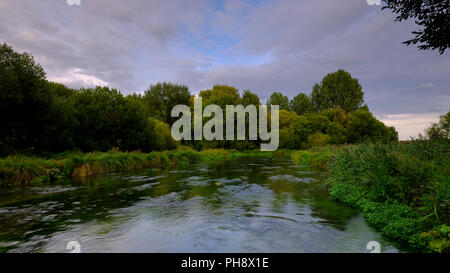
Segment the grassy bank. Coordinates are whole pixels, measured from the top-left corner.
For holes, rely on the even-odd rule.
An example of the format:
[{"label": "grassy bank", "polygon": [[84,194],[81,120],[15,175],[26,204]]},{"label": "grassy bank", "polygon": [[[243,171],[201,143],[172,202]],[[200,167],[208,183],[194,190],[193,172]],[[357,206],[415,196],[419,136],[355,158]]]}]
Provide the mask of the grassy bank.
[{"label": "grassy bank", "polygon": [[361,209],[367,222],[387,237],[404,243],[415,249],[426,252],[432,251],[449,252],[450,248],[450,230],[449,226],[450,218],[450,177],[449,142],[427,142],[423,141],[406,144],[395,144],[391,145],[373,144],[354,145],[350,146],[318,148],[314,150],[294,152],[290,155],[296,162],[315,166],[325,170],[324,177],[325,184],[332,198],[353,207]]},{"label": "grassy bank", "polygon": [[145,153],[135,152],[122,152],[114,150],[103,153],[98,152],[91,153],[69,152],[64,153],[45,158],[21,156],[22,155],[10,156],[0,160],[0,186],[33,185],[49,182],[68,177],[83,177],[136,169],[149,168],[169,168],[181,164],[198,163],[225,160],[229,160],[235,158],[248,156],[252,157],[259,156],[279,156],[286,155],[290,151],[261,152],[258,150],[244,151],[213,149],[200,151],[196,151],[187,147],[180,147],[180,149],[169,151]]}]

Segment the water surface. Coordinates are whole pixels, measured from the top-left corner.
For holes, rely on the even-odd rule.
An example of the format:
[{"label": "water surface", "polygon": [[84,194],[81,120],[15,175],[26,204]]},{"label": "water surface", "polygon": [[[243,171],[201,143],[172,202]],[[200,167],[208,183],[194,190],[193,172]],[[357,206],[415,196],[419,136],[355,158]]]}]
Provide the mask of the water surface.
[{"label": "water surface", "polygon": [[361,214],[357,211],[334,202],[322,188],[318,174],[305,167],[295,166],[290,160],[245,158],[240,160],[206,164],[195,164],[178,167],[172,170],[149,169],[126,173],[119,173],[77,181],[68,179],[65,183],[39,187],[7,189],[0,190],[0,252],[68,252],[66,246],[69,241],[79,241],[82,252],[368,252],[365,247],[369,241],[379,241],[383,252],[398,252],[398,249],[365,224]]}]

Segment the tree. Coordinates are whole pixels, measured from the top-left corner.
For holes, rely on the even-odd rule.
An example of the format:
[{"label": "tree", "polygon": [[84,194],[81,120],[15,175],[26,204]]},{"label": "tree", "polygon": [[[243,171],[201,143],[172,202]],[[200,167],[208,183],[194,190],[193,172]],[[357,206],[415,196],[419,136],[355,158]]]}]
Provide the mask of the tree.
[{"label": "tree", "polygon": [[412,39],[404,42],[405,45],[418,44],[418,48],[421,50],[437,49],[442,55],[450,46],[450,13],[449,9],[450,5],[450,0],[384,0],[385,6],[381,9],[390,9],[397,14],[395,21],[399,22],[410,19],[414,19],[416,24],[422,28],[411,33],[416,36]]},{"label": "tree", "polygon": [[163,82],[152,85],[145,92],[143,99],[149,110],[151,116],[171,125],[177,120],[171,117],[171,112],[173,107],[180,104],[183,105],[189,105],[191,95],[187,86]]},{"label": "tree", "polygon": [[282,110],[282,109],[290,111],[289,105],[289,101],[288,97],[279,92],[275,92],[273,93],[272,93],[266,104],[267,104],[270,109],[270,105],[279,105],[279,109]]},{"label": "tree", "polygon": [[329,123],[326,132],[330,137],[329,142],[332,144],[342,144],[346,143],[347,139],[347,135],[348,133],[344,126],[342,124],[333,121]]},{"label": "tree", "polygon": [[328,74],[323,78],[321,83],[314,85],[311,95],[311,100],[314,106],[315,110],[319,112],[331,108],[339,107],[348,112],[353,112],[360,108],[364,102],[364,93],[357,79],[352,78],[350,73],[343,70],[339,70]]},{"label": "tree", "polygon": [[[295,119],[292,124],[291,127],[294,132],[293,140],[289,142],[294,143],[294,147],[291,148],[300,149],[305,149],[309,147],[311,143],[308,142],[308,137],[314,134],[318,133],[325,134],[330,122],[327,117],[327,116],[316,113],[312,113],[308,114],[302,115]],[[322,138],[321,136],[318,138]],[[327,140],[328,143],[328,137]]]},{"label": "tree", "polygon": [[348,138],[351,143],[356,143],[361,142],[365,140],[378,141],[386,142],[390,141],[391,135],[391,130],[387,127],[380,121],[375,118],[370,112],[363,110],[357,110],[356,112],[350,113],[346,121],[346,127],[349,135]]},{"label": "tree", "polygon": [[325,134],[319,133],[314,133],[316,134],[309,135],[308,138],[308,142],[309,146],[314,147],[319,147],[327,145],[330,141],[330,136]]},{"label": "tree", "polygon": [[18,53],[5,43],[0,46],[0,120],[0,153],[5,153],[15,151],[22,151],[26,149],[33,149],[38,148],[45,139],[44,133],[41,127],[45,122],[48,117],[52,102],[52,95],[45,87],[45,73],[43,69],[39,64],[35,63],[34,58],[28,53]]},{"label": "tree", "polygon": [[310,113],[313,109],[313,107],[310,99],[307,95],[303,93],[299,93],[298,95],[293,98],[290,102],[290,109],[296,113],[298,115],[302,115],[308,113]]},{"label": "tree", "polygon": [[245,90],[243,94],[240,102],[244,107],[250,105],[255,105],[256,107],[260,105],[260,100],[259,96],[255,93],[254,93],[249,90]]},{"label": "tree", "polygon": [[294,112],[292,111],[288,111],[283,109],[279,111],[279,129],[282,129],[288,127],[297,119],[298,119],[298,115]]},{"label": "tree", "polygon": [[440,119],[438,123],[433,123],[432,126],[427,129],[426,130],[426,134],[429,139],[434,140],[448,140],[450,137],[450,111],[449,111],[445,114],[440,116]]},{"label": "tree", "polygon": [[122,150],[138,150],[149,151],[155,148],[155,142],[154,123],[149,123],[146,113],[145,105],[134,97],[126,98],[117,90],[106,87],[98,87],[94,89],[83,89],[73,96],[72,100],[76,110],[76,115],[79,125],[75,134],[75,140],[76,146],[83,151],[105,151],[117,146]]},{"label": "tree", "polygon": [[348,116],[345,110],[341,108],[337,107],[336,108],[328,109],[321,112],[321,114],[327,116],[330,121],[336,122],[343,125]]},{"label": "tree", "polygon": [[206,90],[201,91],[199,95],[202,97],[202,101],[204,106],[212,104],[215,104],[221,107],[223,110],[226,109],[226,105],[236,105],[239,103],[240,97],[238,89],[232,86],[224,85],[214,85],[212,89]]},{"label": "tree", "polygon": [[155,150],[169,150],[177,148],[177,143],[172,137],[170,128],[167,124],[156,119],[150,118],[149,117],[149,121],[151,124],[153,131],[154,138],[153,139],[154,145],[153,145]]}]

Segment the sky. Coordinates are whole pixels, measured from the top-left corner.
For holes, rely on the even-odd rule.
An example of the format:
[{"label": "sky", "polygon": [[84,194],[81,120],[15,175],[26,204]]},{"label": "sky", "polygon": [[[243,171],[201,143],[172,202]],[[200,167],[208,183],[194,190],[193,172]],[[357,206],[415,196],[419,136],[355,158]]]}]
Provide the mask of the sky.
[{"label": "sky", "polygon": [[0,0],[0,43],[6,42],[17,51],[31,53],[47,72],[47,79],[65,84],[74,88],[104,85],[119,89],[124,94],[144,91],[152,84],[164,81],[187,85],[192,93],[211,88],[215,84],[230,84],[243,91],[248,89],[258,94],[263,102],[274,92],[281,92],[291,98],[301,92],[309,94],[315,82],[319,83],[326,74],[343,68],[362,84],[366,102],[375,116],[390,126],[395,126],[402,140],[415,137],[450,108],[450,51],[441,55],[436,51],[420,51],[414,46],[406,46],[401,43],[412,37],[411,31],[419,28],[412,22],[394,22],[395,14],[376,5],[368,5],[366,0],[147,0],[80,0],[80,5],[68,5],[72,0]]}]

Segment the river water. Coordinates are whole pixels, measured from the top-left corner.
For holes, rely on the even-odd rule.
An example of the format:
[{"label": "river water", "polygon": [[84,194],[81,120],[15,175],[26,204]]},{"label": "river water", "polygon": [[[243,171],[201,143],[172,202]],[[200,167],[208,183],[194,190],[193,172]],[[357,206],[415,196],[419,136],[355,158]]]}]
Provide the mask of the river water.
[{"label": "river water", "polygon": [[7,189],[0,189],[0,252],[69,252],[66,245],[71,241],[79,242],[82,252],[370,252],[365,248],[370,240],[380,242],[382,252],[400,252],[397,248],[365,224],[362,216],[359,212],[331,200],[326,192],[322,189],[318,174],[305,167],[297,166],[289,160],[244,158],[238,160],[206,164],[192,164],[169,170],[150,169],[135,171],[131,173],[118,173],[81,180],[68,180],[56,185]]}]

